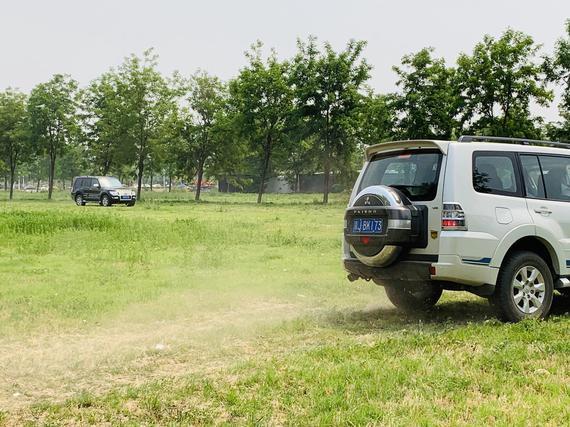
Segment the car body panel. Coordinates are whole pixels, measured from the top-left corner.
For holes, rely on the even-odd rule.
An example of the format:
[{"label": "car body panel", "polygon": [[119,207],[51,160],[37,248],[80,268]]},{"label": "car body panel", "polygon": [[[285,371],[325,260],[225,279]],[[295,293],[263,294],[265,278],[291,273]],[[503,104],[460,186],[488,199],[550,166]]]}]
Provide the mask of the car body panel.
[{"label": "car body panel", "polygon": [[[81,194],[85,202],[95,202],[100,203],[104,195],[107,195],[112,204],[126,204],[131,205],[136,203],[136,194],[133,190],[126,188],[108,188],[104,186],[101,186],[101,177],[95,176],[80,176],[74,178],[72,186],[71,196],[74,201],[78,193]],[[94,186],[95,183],[99,186]]]},{"label": "car body panel", "polygon": [[[429,206],[429,225],[430,231],[429,246],[424,249],[410,249],[410,255],[434,256],[438,261],[431,263],[436,273],[430,276],[434,280],[441,280],[474,286],[496,283],[498,272],[508,252],[520,239],[531,237],[541,240],[552,258],[554,272],[558,275],[570,275],[570,201],[543,200],[528,198],[522,190],[520,195],[489,194],[476,191],[473,184],[474,152],[512,153],[517,180],[521,177],[519,155],[524,153],[533,154],[543,154],[570,157],[569,149],[505,143],[436,141],[430,140],[400,141],[377,144],[366,149],[366,161],[356,181],[349,204],[353,201],[360,188],[364,172],[373,156],[380,153],[413,149],[438,149],[444,154],[439,179],[437,195],[433,202],[413,202]],[[467,230],[441,231],[441,210],[444,203],[458,203],[465,213]],[[355,260],[343,239],[343,260]],[[551,213],[545,214],[538,213],[545,209]],[[523,191],[524,183],[517,181]]]}]

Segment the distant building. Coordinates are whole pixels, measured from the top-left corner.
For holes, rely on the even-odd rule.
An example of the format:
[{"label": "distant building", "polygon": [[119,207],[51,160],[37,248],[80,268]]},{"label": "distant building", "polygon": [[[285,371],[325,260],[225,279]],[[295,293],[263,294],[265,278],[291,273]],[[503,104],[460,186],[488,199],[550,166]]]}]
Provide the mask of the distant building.
[{"label": "distant building", "polygon": [[[299,176],[299,193],[319,193],[323,191],[324,179],[324,173],[316,173],[312,174],[304,174]],[[252,182],[256,177],[241,175],[233,178],[238,181],[250,182],[250,184],[245,185],[241,188],[232,184],[225,178],[220,178],[218,182],[218,190],[221,192],[241,192],[250,193],[258,191],[258,185]],[[265,193],[276,193],[283,194],[295,192],[295,186],[284,176],[276,176],[268,179],[265,186]],[[335,183],[335,177],[332,173],[329,180],[329,191]]]}]

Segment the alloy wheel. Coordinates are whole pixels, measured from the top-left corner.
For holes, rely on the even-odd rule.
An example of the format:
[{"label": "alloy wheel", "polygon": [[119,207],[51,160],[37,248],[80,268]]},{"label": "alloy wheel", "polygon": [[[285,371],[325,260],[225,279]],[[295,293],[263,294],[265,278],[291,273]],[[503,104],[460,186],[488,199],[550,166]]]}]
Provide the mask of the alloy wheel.
[{"label": "alloy wheel", "polygon": [[512,284],[512,294],[515,305],[523,314],[528,315],[533,313],[540,309],[544,301],[546,288],[544,277],[538,268],[528,265],[519,269],[515,275]]}]

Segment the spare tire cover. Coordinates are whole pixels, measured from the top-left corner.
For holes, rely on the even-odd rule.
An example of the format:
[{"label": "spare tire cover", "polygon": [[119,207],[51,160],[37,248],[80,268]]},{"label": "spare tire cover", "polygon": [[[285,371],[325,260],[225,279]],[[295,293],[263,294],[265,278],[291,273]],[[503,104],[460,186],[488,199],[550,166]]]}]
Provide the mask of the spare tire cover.
[{"label": "spare tire cover", "polygon": [[[409,199],[400,191],[394,188],[382,185],[368,186],[356,195],[353,202],[349,207],[365,207],[384,206],[388,208],[401,208],[405,209],[412,204]],[[359,261],[366,265],[374,267],[386,267],[394,263],[403,251],[403,247],[395,245],[372,246],[361,244],[352,244],[350,248]]]}]

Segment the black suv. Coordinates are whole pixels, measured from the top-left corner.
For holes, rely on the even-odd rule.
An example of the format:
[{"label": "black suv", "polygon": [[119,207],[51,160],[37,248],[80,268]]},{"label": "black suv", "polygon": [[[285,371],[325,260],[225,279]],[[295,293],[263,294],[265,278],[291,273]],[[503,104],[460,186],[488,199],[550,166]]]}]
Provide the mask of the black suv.
[{"label": "black suv", "polygon": [[115,177],[103,176],[82,176],[74,178],[71,193],[72,198],[78,206],[83,206],[88,202],[97,202],[101,205],[107,207],[116,204],[125,204],[128,206],[134,206],[136,201],[136,193],[130,189],[124,188],[123,184]]}]

